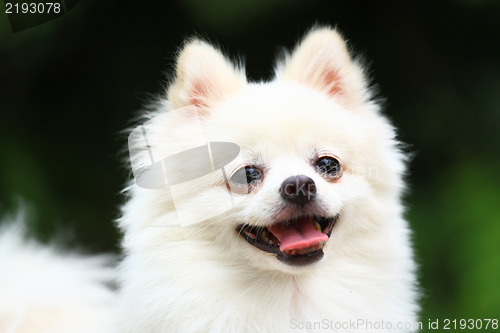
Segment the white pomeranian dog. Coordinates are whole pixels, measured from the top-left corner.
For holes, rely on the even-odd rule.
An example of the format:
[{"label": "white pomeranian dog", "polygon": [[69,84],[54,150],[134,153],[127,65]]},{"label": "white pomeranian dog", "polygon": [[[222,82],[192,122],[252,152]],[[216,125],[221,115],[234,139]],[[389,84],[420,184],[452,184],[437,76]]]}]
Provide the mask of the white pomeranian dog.
[{"label": "white pomeranian dog", "polygon": [[[142,129],[148,136],[131,139],[133,164],[144,167],[154,160],[169,160],[163,166],[166,180],[160,182],[154,171],[148,179],[142,178],[144,186],[133,185],[119,224],[125,235],[123,245],[126,255],[121,267],[120,332],[284,332],[300,330],[335,330],[340,332],[382,329],[382,322],[389,323],[391,330],[409,331],[408,325],[416,320],[415,268],[407,223],[402,216],[401,193],[403,189],[404,157],[398,148],[394,129],[381,113],[371,93],[362,67],[351,58],[344,42],[337,32],[328,28],[316,28],[309,32],[290,55],[286,55],[277,64],[275,77],[271,82],[248,83],[242,68],[234,65],[212,46],[200,40],[189,41],[179,53],[175,79],[169,87],[165,99]],[[199,171],[207,166],[207,149],[211,159],[213,173]],[[239,147],[239,155],[231,161],[234,147]],[[150,189],[161,183],[165,188]]]},{"label": "white pomeranian dog", "polygon": [[148,121],[131,133],[129,145],[135,180],[127,189],[129,197],[118,225],[123,232],[124,258],[118,270],[119,294],[108,303],[116,309],[112,326],[116,332],[337,332],[378,331],[406,332],[415,330],[418,311],[415,270],[408,225],[404,218],[401,197],[404,187],[405,157],[399,149],[394,129],[380,111],[361,65],[351,57],[341,36],[334,30],[324,27],[312,29],[290,54],[284,55],[277,64],[275,78],[269,82],[248,83],[243,69],[230,62],[218,49],[198,39],[187,42],[178,55],[176,74],[165,95],[148,115]]}]

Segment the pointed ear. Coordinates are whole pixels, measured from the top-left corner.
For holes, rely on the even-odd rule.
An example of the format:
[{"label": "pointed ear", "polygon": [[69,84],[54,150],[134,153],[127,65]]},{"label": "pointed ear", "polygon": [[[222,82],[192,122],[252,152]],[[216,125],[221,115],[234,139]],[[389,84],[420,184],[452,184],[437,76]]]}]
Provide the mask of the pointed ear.
[{"label": "pointed ear", "polygon": [[367,83],[360,65],[352,60],[348,52],[344,41],[337,31],[328,28],[315,28],[308,33],[305,37],[296,47],[291,55],[285,57],[284,61],[278,64],[276,71],[276,79],[291,80],[325,93],[330,96],[337,98],[350,105],[354,105],[366,102],[370,98],[367,87]]},{"label": "pointed ear", "polygon": [[217,103],[223,101],[243,87],[246,83],[246,78],[244,73],[241,69],[237,68],[225,58],[221,52],[205,42],[195,39],[186,44],[178,57],[176,68],[176,76],[175,80],[168,90],[168,99],[174,108],[178,108],[190,105],[196,106],[201,113],[212,107]]}]

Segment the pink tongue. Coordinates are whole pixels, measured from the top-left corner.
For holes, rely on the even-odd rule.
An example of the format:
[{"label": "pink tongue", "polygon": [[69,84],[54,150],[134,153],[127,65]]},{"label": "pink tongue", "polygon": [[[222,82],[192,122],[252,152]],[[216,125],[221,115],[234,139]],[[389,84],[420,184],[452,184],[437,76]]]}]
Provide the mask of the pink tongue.
[{"label": "pink tongue", "polygon": [[328,236],[319,231],[317,231],[313,224],[313,217],[305,217],[290,225],[280,224],[273,225],[268,227],[269,231],[280,241],[280,251],[292,249],[303,249],[309,247],[322,241],[325,242],[328,240]]}]

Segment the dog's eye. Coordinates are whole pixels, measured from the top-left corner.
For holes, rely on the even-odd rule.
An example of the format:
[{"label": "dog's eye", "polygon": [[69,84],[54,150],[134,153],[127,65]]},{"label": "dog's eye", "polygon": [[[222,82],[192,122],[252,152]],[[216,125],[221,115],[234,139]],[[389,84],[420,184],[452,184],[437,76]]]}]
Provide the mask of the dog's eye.
[{"label": "dog's eye", "polygon": [[253,183],[257,181],[262,177],[262,173],[261,170],[253,166],[246,166],[239,169],[235,172],[231,178],[232,182],[238,185],[245,185]]},{"label": "dog's eye", "polygon": [[321,173],[329,177],[336,179],[340,178],[342,174],[342,168],[339,161],[336,159],[332,157],[328,156],[323,156],[325,157],[320,157],[316,162],[316,169]]}]

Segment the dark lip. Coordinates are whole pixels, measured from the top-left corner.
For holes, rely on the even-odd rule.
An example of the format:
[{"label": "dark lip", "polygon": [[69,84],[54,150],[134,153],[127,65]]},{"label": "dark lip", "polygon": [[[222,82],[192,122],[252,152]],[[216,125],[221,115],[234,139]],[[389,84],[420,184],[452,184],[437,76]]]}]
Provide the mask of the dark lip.
[{"label": "dark lip", "polygon": [[[270,253],[275,254],[278,260],[289,265],[296,266],[304,266],[321,260],[324,254],[323,249],[319,249],[308,253],[291,255],[281,251],[280,252],[278,239],[265,227],[258,227],[245,224],[241,224],[236,229],[236,230],[240,236],[247,240],[248,243],[263,251]],[[321,231],[330,237],[334,226],[340,217],[337,213],[336,215],[327,217],[317,215],[313,215],[313,221],[319,223],[321,227]],[[262,232],[266,232],[271,243],[270,244],[261,239]],[[297,218],[279,222],[278,223],[292,224]]]}]

